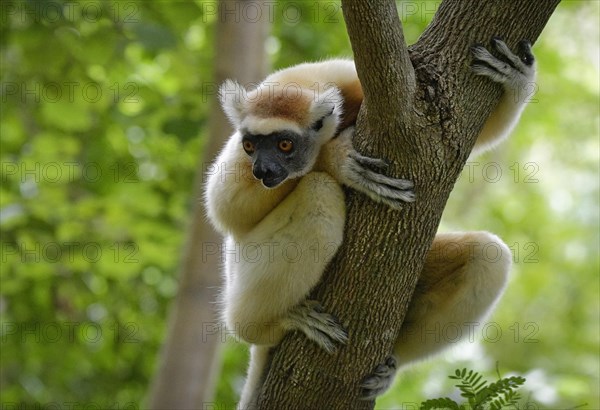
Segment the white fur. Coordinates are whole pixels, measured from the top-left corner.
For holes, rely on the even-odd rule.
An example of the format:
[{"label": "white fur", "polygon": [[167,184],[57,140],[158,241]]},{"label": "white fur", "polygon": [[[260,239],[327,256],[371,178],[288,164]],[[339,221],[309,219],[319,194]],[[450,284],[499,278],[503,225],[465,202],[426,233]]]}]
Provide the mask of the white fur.
[{"label": "white fur", "polygon": [[261,118],[253,115],[249,115],[242,120],[239,127],[248,131],[249,133],[257,135],[267,135],[277,131],[285,130],[289,130],[300,134],[302,131],[298,124],[292,121],[282,118]]},{"label": "white fur", "polygon": [[259,389],[263,382],[267,368],[267,363],[269,351],[269,346],[252,345],[250,349],[250,362],[248,370],[247,379],[244,385],[237,408],[239,410],[247,410],[256,408]]},{"label": "white fur", "polygon": [[[250,343],[272,345],[278,343],[283,333],[282,327],[279,323],[290,309],[303,301],[308,293],[316,284],[325,268],[342,241],[345,212],[344,197],[340,187],[329,175],[322,173],[311,173],[303,177],[295,189],[247,234],[231,236],[240,250],[240,255],[226,254],[230,280],[224,294],[226,304],[224,314],[227,327],[232,330],[238,329],[240,337]],[[237,261],[228,261],[237,256]],[[266,297],[256,297],[261,294]]]},{"label": "white fur", "polygon": [[534,85],[535,76],[531,78],[531,83],[523,83],[518,90],[512,89],[507,89],[495,109],[485,122],[474,147],[471,153],[471,157],[474,157],[497,146],[509,136],[518,122],[522,113],[525,109],[527,100],[528,84]]},{"label": "white fur", "polygon": [[[302,64],[270,74],[255,90],[247,92],[237,83],[228,80],[220,89],[221,102],[228,117],[236,129],[215,162],[208,179],[206,197],[207,216],[215,227],[226,236],[225,288],[223,294],[223,318],[228,328],[244,340],[253,344],[247,382],[244,388],[240,409],[253,405],[263,380],[269,347],[278,343],[288,328],[285,324],[288,312],[303,301],[320,279],[327,265],[342,242],[345,219],[344,197],[340,186],[348,177],[343,171],[352,150],[351,135],[345,134],[333,140],[342,113],[342,90],[356,84],[358,80],[353,61],[348,60],[332,60]],[[500,239],[486,232],[439,234],[434,242],[434,247],[457,245],[475,250],[472,254],[459,252],[460,264],[430,262],[422,274],[420,284],[431,282],[424,293],[416,292],[395,350],[401,365],[421,359],[442,349],[450,344],[443,336],[426,338],[421,331],[452,324],[462,327],[468,322],[482,320],[502,295],[511,263],[510,250]],[[266,189],[249,174],[251,167],[250,159],[241,148],[240,128],[259,135],[281,130],[291,130],[298,133],[331,112],[317,136],[319,158],[313,168],[273,189]],[[304,125],[282,118],[265,118],[252,114],[252,104],[258,93],[282,87],[288,84],[298,84],[304,96],[312,95]],[[508,91],[496,112],[490,117],[477,141],[474,151],[478,152],[495,144],[512,128],[523,108],[523,101],[514,101],[514,94]],[[500,249],[500,258],[492,261],[476,250],[486,245]],[[380,386],[390,385],[388,380]]]},{"label": "white fur", "polygon": [[492,310],[504,291],[512,262],[512,255],[506,244],[495,235],[485,232],[456,232],[437,234],[437,254],[431,256],[439,259],[434,266],[444,262],[457,263],[460,267],[442,276],[440,272],[424,270],[421,281],[427,281],[429,276],[437,276],[435,285],[424,294],[417,288],[405,319],[400,336],[394,350],[399,366],[404,366],[412,362],[421,360],[447,347],[474,336],[475,332],[481,332],[483,321]]},{"label": "white fur", "polygon": [[503,85],[504,93],[495,109],[485,122],[470,156],[475,156],[496,146],[509,136],[517,123],[524,109],[536,90],[537,63],[535,61],[529,66],[523,63],[519,57],[513,54],[502,40],[497,43],[503,55],[511,61],[512,66],[498,59],[485,49],[480,47],[475,49],[474,54],[475,58],[486,62],[492,69],[477,65],[474,70],[475,74],[485,76]]},{"label": "white fur", "polygon": [[356,81],[357,75],[353,60],[341,59],[333,59],[320,62],[312,63],[304,63],[277,71],[267,77],[262,83],[287,84],[294,83],[312,90],[318,89],[322,91],[334,85],[339,86]]},{"label": "white fur", "polygon": [[239,84],[232,80],[226,80],[221,86],[219,90],[219,99],[226,115],[235,128],[238,126],[240,122],[247,97],[247,91]]}]

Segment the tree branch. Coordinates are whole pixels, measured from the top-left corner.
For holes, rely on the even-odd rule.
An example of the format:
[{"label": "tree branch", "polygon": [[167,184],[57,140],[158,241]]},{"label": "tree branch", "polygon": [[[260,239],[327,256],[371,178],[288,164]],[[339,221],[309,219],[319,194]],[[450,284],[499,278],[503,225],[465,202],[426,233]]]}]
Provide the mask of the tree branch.
[{"label": "tree branch", "polygon": [[[419,84],[427,87],[421,90],[426,93],[425,97],[420,99],[425,105],[418,106],[417,111],[426,110],[437,110],[443,138],[442,145],[450,149],[449,159],[456,158],[458,150],[468,157],[477,135],[502,93],[502,86],[472,74],[469,67],[471,59],[469,48],[476,42],[488,42],[492,36],[501,36],[513,50],[521,39],[529,39],[532,44],[536,41],[560,0],[547,0],[539,2],[530,2],[522,0],[478,0],[476,8],[470,0],[455,0],[442,2],[433,19],[416,44],[410,47],[411,58],[415,66]],[[453,135],[462,135],[464,138],[449,138]]]},{"label": "tree branch", "polygon": [[[366,95],[357,126],[355,145],[363,154],[390,160],[392,175],[414,180],[418,200],[398,213],[349,191],[347,196],[348,212],[344,243],[310,298],[320,300],[327,311],[335,313],[349,332],[349,344],[330,356],[299,333],[289,333],[275,351],[259,402],[260,408],[313,409],[372,409],[375,403],[358,401],[361,379],[368,374],[391,353],[427,252],[434,237],[448,197],[467,159],[478,133],[502,92],[499,86],[474,76],[469,71],[471,43],[486,41],[493,35],[502,34],[511,47],[521,38],[536,39],[560,0],[542,2],[486,0],[474,4],[467,0],[444,1],[430,26],[410,50],[412,65],[407,59],[399,23],[395,22],[396,10],[390,11],[390,1],[364,2],[362,6],[348,0],[343,6],[360,78]],[[397,112],[398,107],[412,107],[411,115]],[[414,100],[411,93],[413,66],[416,80]]]},{"label": "tree branch", "polygon": [[401,23],[399,19],[394,0],[363,1],[359,0],[342,0],[342,8],[355,58],[355,62],[360,80],[365,94],[365,102],[371,109],[372,115],[367,115],[367,121],[375,123],[380,120],[380,113],[389,113],[397,118],[411,113],[412,100],[415,88],[415,75],[405,42]]}]

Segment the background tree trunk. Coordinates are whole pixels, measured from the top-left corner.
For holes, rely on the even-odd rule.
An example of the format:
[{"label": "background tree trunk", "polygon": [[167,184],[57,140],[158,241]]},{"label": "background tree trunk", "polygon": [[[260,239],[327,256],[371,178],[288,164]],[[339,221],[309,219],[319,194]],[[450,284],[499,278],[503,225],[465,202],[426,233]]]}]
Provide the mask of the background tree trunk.
[{"label": "background tree trunk", "polygon": [[[212,401],[220,360],[218,349],[222,342],[222,332],[214,332],[217,319],[215,305],[217,290],[221,285],[220,275],[221,263],[221,252],[215,252],[222,240],[207,223],[202,198],[206,166],[214,159],[225,139],[233,132],[217,101],[216,91],[209,96],[212,104],[209,137],[197,169],[194,193],[194,205],[186,245],[182,255],[179,290],[170,318],[167,339],[161,353],[161,363],[150,390],[149,406],[153,409],[200,409]],[[271,27],[266,15],[258,21],[236,18],[235,14],[222,13],[225,0],[219,3],[218,17],[216,21],[214,82],[206,88],[213,91],[228,78],[234,78],[243,84],[259,81],[266,76],[269,66],[264,50],[264,44]],[[246,0],[227,1],[227,10],[240,10]]]},{"label": "background tree trunk", "polygon": [[470,46],[476,42],[487,42],[493,35],[501,35],[512,48],[522,39],[536,40],[560,0],[551,0],[541,2],[486,0],[475,3],[466,0],[443,1],[432,22],[416,44],[407,51],[393,0],[365,1],[346,0],[342,5],[365,97],[358,124],[355,145],[363,154],[387,159],[392,165],[389,170],[391,175],[414,180],[418,199],[398,213],[348,191],[348,214],[344,243],[320,284],[310,297],[321,301],[326,310],[336,315],[348,330],[350,342],[333,355],[329,355],[298,333],[290,333],[273,352],[271,365],[258,402],[261,409],[371,409],[375,403],[358,401],[360,381],[391,353],[427,251],[434,237],[447,199],[468,157],[478,132],[501,95],[501,87],[486,79],[476,77],[469,72]]}]

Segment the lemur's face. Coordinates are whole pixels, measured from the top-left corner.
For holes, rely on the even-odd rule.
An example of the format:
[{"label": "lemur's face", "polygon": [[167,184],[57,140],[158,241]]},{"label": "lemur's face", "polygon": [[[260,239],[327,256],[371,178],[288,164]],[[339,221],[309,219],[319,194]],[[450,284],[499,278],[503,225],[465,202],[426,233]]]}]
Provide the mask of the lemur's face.
[{"label": "lemur's face", "polygon": [[336,135],[342,111],[343,100],[338,89],[332,86],[319,92],[314,90],[297,87],[292,89],[284,84],[261,86],[251,91],[247,91],[237,83],[228,81],[220,89],[221,102],[225,112],[240,136],[240,146],[251,159],[253,175],[267,188],[275,188],[287,180],[303,176],[312,170],[322,146]]},{"label": "lemur's face", "polygon": [[302,176],[309,172],[313,167],[321,147],[323,138],[319,138],[325,122],[333,121],[331,113],[317,121],[309,128],[303,130],[298,127],[293,127],[275,130],[263,134],[244,127],[241,131],[242,138],[241,142],[242,148],[252,160],[252,171],[255,178],[261,181],[266,188],[275,188],[286,180]]}]

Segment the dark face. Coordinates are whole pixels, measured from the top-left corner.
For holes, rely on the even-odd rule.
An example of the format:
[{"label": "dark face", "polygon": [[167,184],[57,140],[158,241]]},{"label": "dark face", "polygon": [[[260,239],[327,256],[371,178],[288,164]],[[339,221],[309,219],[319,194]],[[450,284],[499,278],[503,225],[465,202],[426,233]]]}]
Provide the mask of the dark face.
[{"label": "dark face", "polygon": [[251,157],[253,164],[253,176],[261,181],[266,188],[274,188],[289,178],[299,176],[308,171],[307,166],[311,164],[314,159],[313,148],[316,143],[310,141],[310,137],[301,135],[288,130],[284,130],[265,135],[250,134],[244,131],[242,139],[242,146],[245,152]]}]

